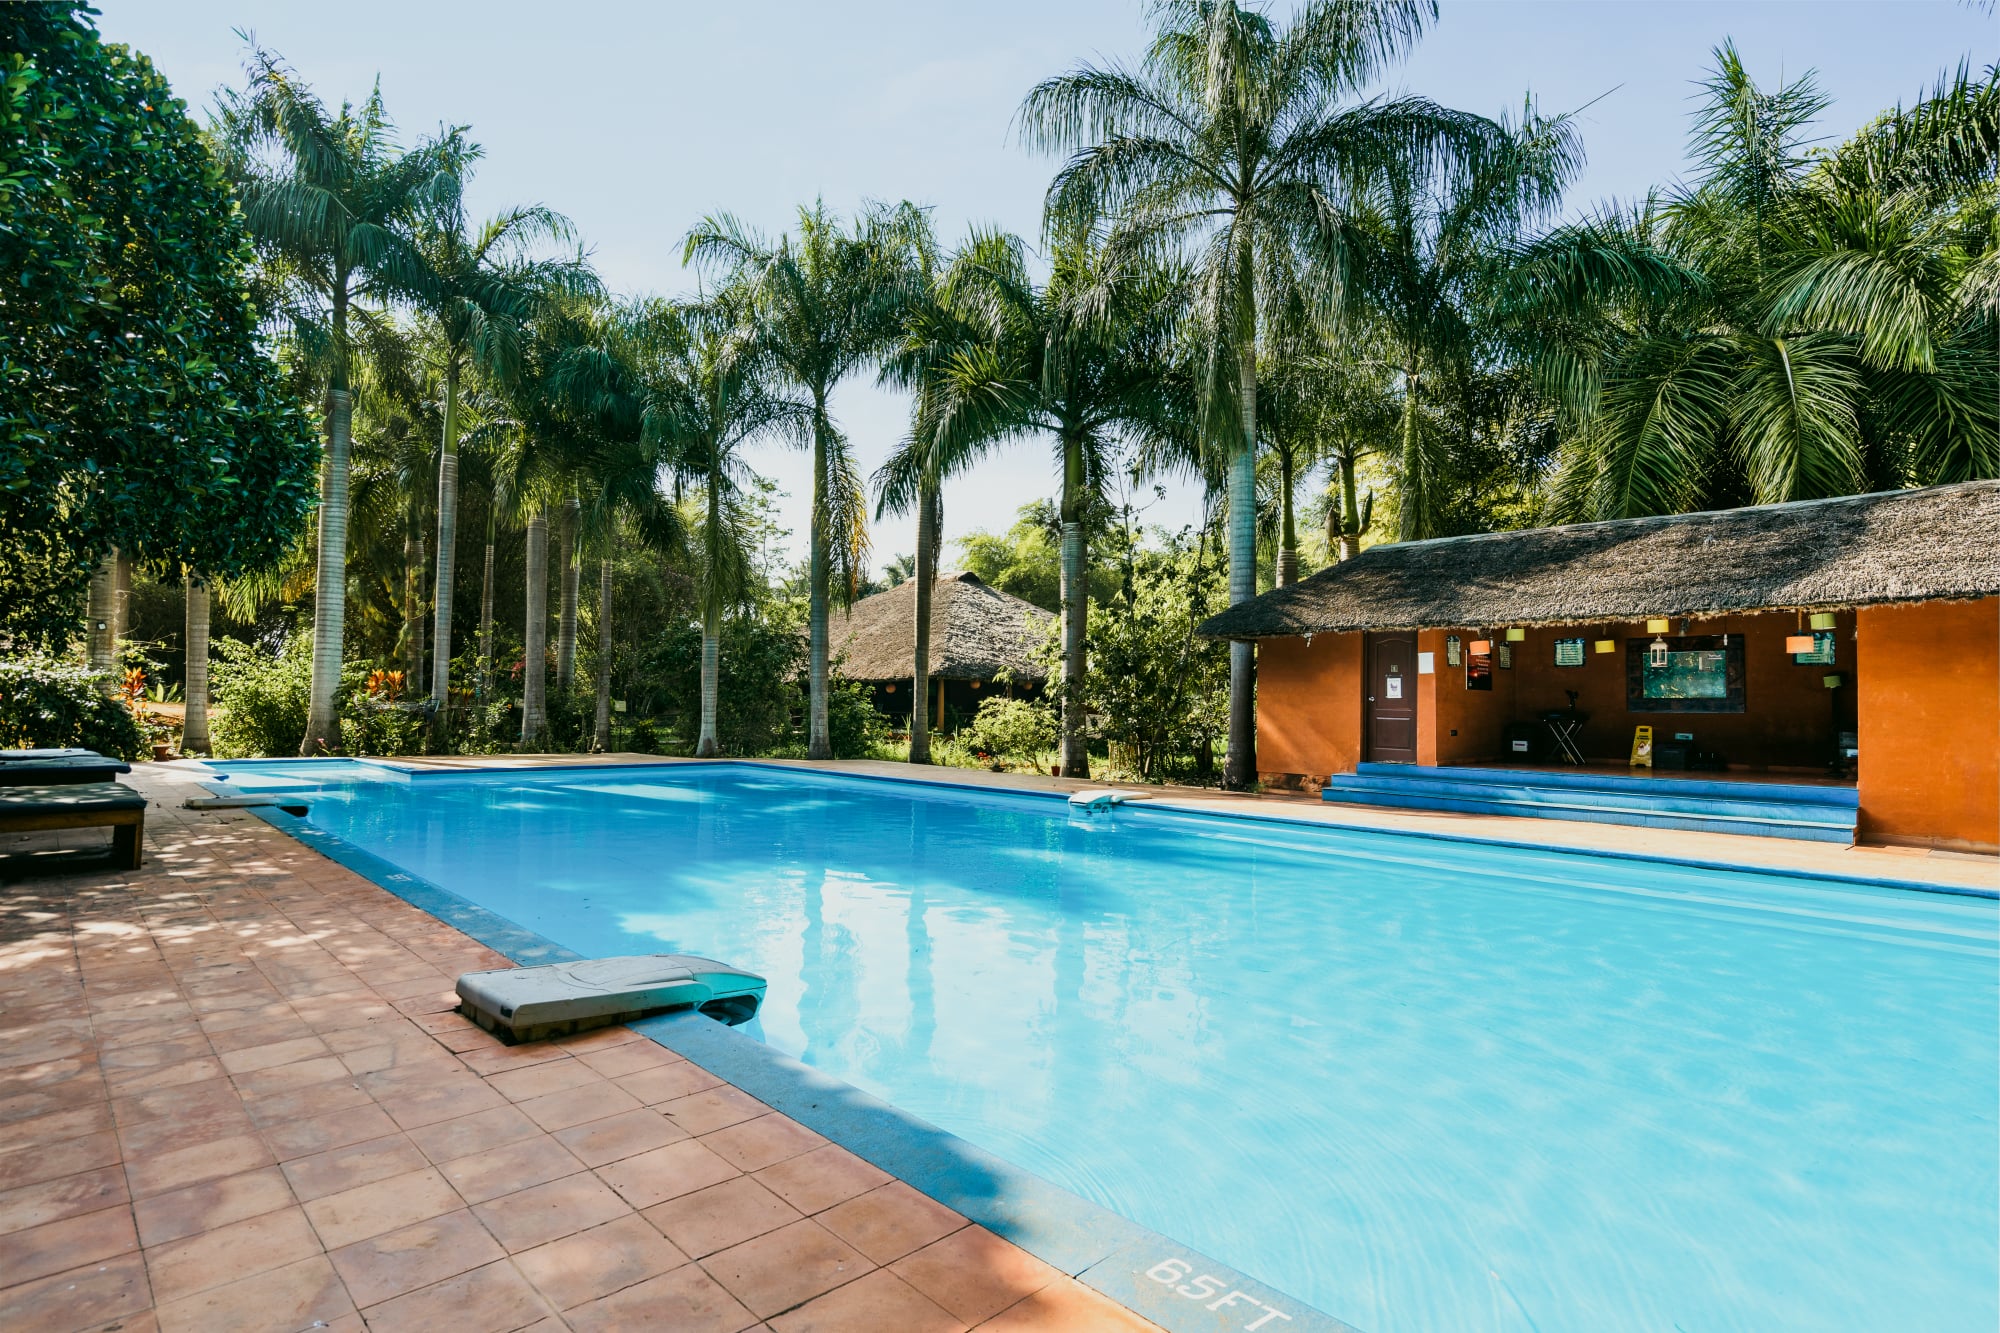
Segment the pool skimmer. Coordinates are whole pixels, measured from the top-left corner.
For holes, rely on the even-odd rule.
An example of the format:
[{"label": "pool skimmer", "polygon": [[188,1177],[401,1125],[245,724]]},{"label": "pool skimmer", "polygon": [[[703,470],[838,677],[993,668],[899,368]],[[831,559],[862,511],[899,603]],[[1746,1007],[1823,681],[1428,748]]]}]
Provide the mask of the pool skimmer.
[{"label": "pool skimmer", "polygon": [[679,953],[617,957],[466,973],[456,983],[462,1014],[510,1043],[556,1037],[660,1013],[694,1010],[733,1026],[755,1017],[766,988],[766,979],[711,959]]}]

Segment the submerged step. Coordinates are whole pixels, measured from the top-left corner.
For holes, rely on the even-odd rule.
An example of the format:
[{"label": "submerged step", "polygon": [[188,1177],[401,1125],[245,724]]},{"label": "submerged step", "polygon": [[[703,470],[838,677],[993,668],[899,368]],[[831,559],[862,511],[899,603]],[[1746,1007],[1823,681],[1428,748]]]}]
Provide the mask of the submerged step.
[{"label": "submerged step", "polygon": [[718,961],[694,955],[662,954],[618,957],[467,973],[456,981],[461,1012],[486,1029],[513,1041],[537,1040],[665,1012],[695,1010],[727,1024],[738,1025],[755,1017],[766,989],[766,979]]}]

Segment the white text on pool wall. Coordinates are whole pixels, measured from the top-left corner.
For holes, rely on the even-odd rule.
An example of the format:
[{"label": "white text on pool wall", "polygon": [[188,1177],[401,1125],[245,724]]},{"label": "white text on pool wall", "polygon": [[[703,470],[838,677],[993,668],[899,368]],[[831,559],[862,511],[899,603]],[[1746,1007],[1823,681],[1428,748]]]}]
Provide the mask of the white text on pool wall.
[{"label": "white text on pool wall", "polygon": [[1256,1298],[1233,1288],[1224,1280],[1210,1275],[1193,1275],[1193,1266],[1182,1260],[1165,1259],[1147,1271],[1147,1276],[1156,1282],[1169,1287],[1180,1297],[1204,1303],[1207,1310],[1218,1311],[1238,1306],[1254,1307],[1263,1313],[1242,1326],[1246,1330],[1260,1329],[1274,1320],[1290,1321],[1292,1317]]}]

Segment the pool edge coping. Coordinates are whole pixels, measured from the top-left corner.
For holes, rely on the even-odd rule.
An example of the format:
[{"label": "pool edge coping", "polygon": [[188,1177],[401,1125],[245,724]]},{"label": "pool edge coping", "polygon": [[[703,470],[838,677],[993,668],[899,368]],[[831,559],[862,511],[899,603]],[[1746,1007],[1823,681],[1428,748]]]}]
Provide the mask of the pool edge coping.
[{"label": "pool edge coping", "polygon": [[[730,1083],[1170,1333],[1276,1333],[1362,1333],[1354,1326],[1009,1162],[899,1107],[705,1016],[686,1014],[639,1019],[626,1026]],[[575,961],[583,956],[333,834],[270,807],[245,807],[245,813],[522,966]],[[1252,1319],[1236,1321],[1238,1304],[1256,1306]],[[971,1185],[975,1175],[993,1183],[985,1189]]]},{"label": "pool edge coping", "polygon": [[[1582,856],[1808,880],[1851,886],[2000,901],[2000,889],[1797,867],[1763,866],[1655,852],[1597,848],[1466,833],[1334,822],[1272,811],[1214,809],[1171,794],[1156,795],[1148,789],[1145,800],[1120,807],[1140,815],[1149,807],[1185,815],[1223,820],[1244,819],[1312,829],[1498,847],[1568,856]],[[858,773],[842,769],[802,767],[795,763],[736,757],[706,759],[676,756],[649,756],[644,763],[586,762],[435,769],[383,758],[357,757],[340,760],[386,769],[411,779],[508,774],[524,775],[546,771],[589,772],[688,766],[737,766],[773,772],[815,774],[865,782],[914,784],[967,792],[1068,802],[1067,794],[948,779],[940,776]],[[313,763],[327,760],[299,758],[241,760],[245,763]],[[208,768],[233,761],[197,760]]]}]

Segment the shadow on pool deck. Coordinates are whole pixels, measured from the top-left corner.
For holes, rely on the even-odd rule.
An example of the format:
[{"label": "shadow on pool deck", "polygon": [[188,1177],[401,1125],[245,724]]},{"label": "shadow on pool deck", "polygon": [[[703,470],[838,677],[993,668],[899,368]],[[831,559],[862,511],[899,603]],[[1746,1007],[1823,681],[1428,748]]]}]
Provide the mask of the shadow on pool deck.
[{"label": "shadow on pool deck", "polygon": [[371,1328],[777,1330],[838,1329],[1145,1329],[1147,1321],[685,1058],[625,1027],[510,1049],[451,1012],[457,973],[505,964],[500,955],[242,812],[182,812],[193,773],[147,768],[133,778],[151,797],[145,868],[121,873],[13,844],[0,866],[0,1326],[10,1330]]}]

